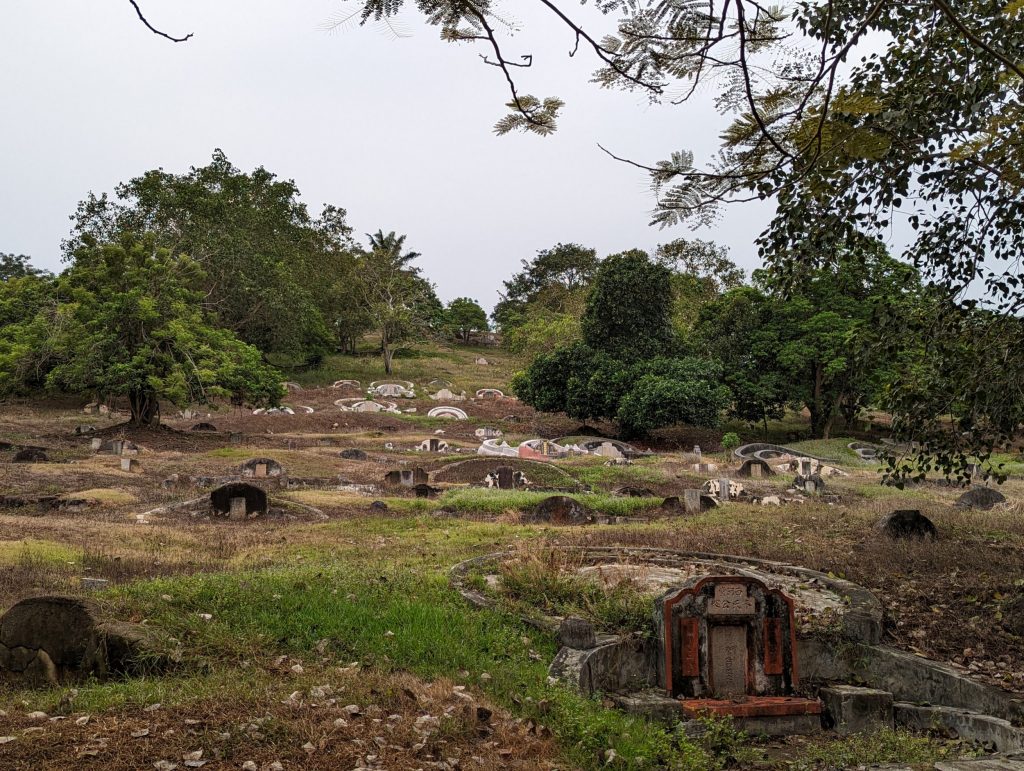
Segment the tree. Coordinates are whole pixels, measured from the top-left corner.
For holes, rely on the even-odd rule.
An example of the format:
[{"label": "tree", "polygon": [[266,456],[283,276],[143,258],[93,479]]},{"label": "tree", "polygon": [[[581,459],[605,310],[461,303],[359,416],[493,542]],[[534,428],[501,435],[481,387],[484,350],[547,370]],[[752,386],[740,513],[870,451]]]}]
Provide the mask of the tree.
[{"label": "tree", "polygon": [[681,423],[709,427],[716,425],[730,398],[729,389],[721,384],[721,366],[713,360],[691,357],[623,361],[582,342],[547,354],[541,354],[513,380],[513,390],[526,403],[541,411],[562,412],[578,420],[604,419],[617,421],[626,436],[643,436],[656,429]]},{"label": "tree", "polygon": [[[734,120],[722,135],[723,149],[703,165],[685,148],[654,164],[630,161],[648,172],[656,199],[653,221],[662,227],[684,221],[711,224],[724,203],[774,198],[778,213],[760,243],[761,255],[781,277],[792,276],[799,265],[818,266],[834,239],[848,239],[856,231],[885,237],[896,217],[903,217],[917,233],[903,255],[939,288],[951,313],[937,315],[935,333],[942,332],[942,320],[971,309],[978,284],[998,314],[979,317],[996,330],[1024,304],[1024,281],[1018,273],[1024,241],[1024,153],[1016,129],[1024,120],[1024,7],[1020,2],[925,0],[916,4],[822,1],[774,8],[749,0],[710,2],[610,0],[593,4],[618,20],[610,34],[592,34],[572,18],[568,3],[547,0],[543,3],[575,42],[571,55],[583,48],[596,59],[598,85],[642,91],[656,102],[668,96],[678,105],[713,82],[718,91],[717,105]],[[485,61],[501,71],[510,113],[496,124],[498,134],[521,130],[547,135],[554,131],[564,102],[556,96],[541,98],[520,92],[514,75],[534,59],[508,54],[497,31],[508,25],[492,4],[434,0],[415,5],[449,42],[478,42],[488,49]],[[991,446],[965,444],[950,431],[942,441],[919,420],[899,422],[906,440],[929,432],[929,451],[991,451]],[[976,405],[994,426],[1012,419],[1021,400],[1011,380],[1001,381],[1005,399]],[[402,0],[362,0],[361,23],[393,16],[409,4]],[[946,369],[969,379],[945,388],[968,396],[988,388],[954,365]]]},{"label": "tree", "polygon": [[39,317],[51,329],[45,352],[51,364],[44,380],[49,389],[71,393],[126,396],[133,425],[154,425],[160,422],[159,402],[166,399],[177,405],[226,397],[258,404],[276,403],[281,395],[280,375],[263,363],[258,350],[239,341],[229,331],[215,327],[201,309],[199,293],[194,288],[202,270],[196,261],[156,246],[155,236],[137,239],[127,234],[118,243],[77,248],[71,265],[58,279],[59,303],[42,311]]},{"label": "tree", "polygon": [[460,297],[451,301],[445,310],[445,324],[464,342],[469,342],[471,334],[489,331],[486,311],[474,300],[467,297]]},{"label": "tree", "polygon": [[151,232],[160,246],[176,254],[187,254],[202,265],[194,288],[201,293],[204,308],[216,316],[217,322],[284,365],[318,362],[334,344],[327,313],[341,314],[345,310],[332,302],[331,291],[339,278],[347,277],[353,244],[343,209],[327,206],[318,220],[311,218],[293,181],[281,180],[262,166],[247,174],[234,167],[219,149],[206,167],[194,167],[184,174],[172,174],[157,168],[115,187],[116,198],[91,194],[77,206],[71,237],[64,244],[65,257],[69,259],[79,247],[111,242],[124,232]]},{"label": "tree", "polygon": [[410,251],[403,253],[406,235],[399,236],[393,231],[386,234],[379,230],[376,234],[369,235],[370,250],[361,254],[358,259],[357,282],[361,305],[379,336],[385,372],[388,376],[393,373],[392,364],[396,346],[403,342],[422,337],[432,324],[434,315],[443,309],[430,284],[418,275],[418,270],[410,264],[420,253]]},{"label": "tree", "polygon": [[669,270],[665,266],[653,263],[645,252],[636,250],[607,257],[599,266],[587,299],[582,321],[583,341],[593,348],[604,351],[617,358],[628,360],[661,355],[669,351],[674,341],[671,320],[672,300]]},{"label": "tree", "polygon": [[571,315],[579,312],[579,299],[591,282],[599,264],[595,250],[575,243],[564,244],[560,243],[549,249],[539,251],[532,261],[521,260],[522,270],[504,282],[505,291],[495,307],[493,318],[503,334],[528,322],[531,316],[541,312],[550,315]]},{"label": "tree", "polygon": [[654,256],[654,261],[667,267],[672,271],[673,311],[673,324],[678,334],[685,335],[694,324],[702,307],[720,294],[743,284],[744,272],[729,259],[727,248],[705,240],[680,238],[658,246]]},{"label": "tree", "polygon": [[722,365],[723,381],[731,390],[730,414],[751,424],[761,424],[767,441],[768,420],[782,418],[786,405],[796,400],[788,375],[780,366],[780,356],[785,332],[775,303],[758,289],[751,287],[739,287],[731,290],[704,305],[700,310],[692,335],[695,346],[707,356],[717,359]]},{"label": "tree", "polygon": [[20,255],[0,253],[0,283],[13,279],[29,276],[39,276],[46,275],[48,272],[35,268],[30,264],[29,259],[26,255]]},{"label": "tree", "polygon": [[48,364],[48,357],[45,352],[46,343],[54,330],[46,320],[47,312],[57,301],[56,281],[50,273],[32,267],[24,255],[0,255],[0,397],[42,388]]}]

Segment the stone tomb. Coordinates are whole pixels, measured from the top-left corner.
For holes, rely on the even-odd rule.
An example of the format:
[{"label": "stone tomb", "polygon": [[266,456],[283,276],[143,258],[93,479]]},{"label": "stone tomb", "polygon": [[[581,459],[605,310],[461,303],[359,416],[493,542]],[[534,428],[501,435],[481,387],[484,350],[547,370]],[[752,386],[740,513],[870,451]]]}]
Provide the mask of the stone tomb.
[{"label": "stone tomb", "polygon": [[680,701],[684,714],[692,718],[707,713],[743,719],[746,726],[757,730],[757,718],[772,719],[787,718],[789,733],[804,733],[820,728],[821,702],[795,696],[799,684],[794,601],[777,589],[771,589],[755,578],[739,576],[705,576],[680,589],[671,591],[656,600],[655,616],[658,642],[657,673],[659,682],[669,696]]},{"label": "stone tomb", "polygon": [[258,478],[279,477],[284,474],[284,468],[275,460],[268,458],[253,458],[243,463],[240,470],[240,475],[244,478]]},{"label": "stone tomb", "polygon": [[419,485],[426,485],[428,482],[428,473],[423,469],[419,467],[411,470],[407,469],[389,471],[385,476],[385,484],[392,485],[407,487],[415,487]]},{"label": "stone tomb", "polygon": [[263,515],[269,511],[267,492],[255,485],[239,482],[226,484],[211,491],[210,496],[211,507],[214,514],[222,516],[228,516],[232,519],[247,519],[254,516]]}]

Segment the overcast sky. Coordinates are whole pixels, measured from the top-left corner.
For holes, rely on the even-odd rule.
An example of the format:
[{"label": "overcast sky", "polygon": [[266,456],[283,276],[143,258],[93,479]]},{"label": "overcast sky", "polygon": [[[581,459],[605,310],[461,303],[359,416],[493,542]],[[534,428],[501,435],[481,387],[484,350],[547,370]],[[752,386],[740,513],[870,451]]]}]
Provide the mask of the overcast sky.
[{"label": "overcast sky", "polygon": [[[589,83],[595,60],[567,55],[574,39],[536,2],[507,3],[523,30],[508,41],[508,53],[533,53],[534,68],[521,73],[521,92],[562,97],[567,103],[558,133],[551,137],[492,135],[508,97],[500,71],[481,62],[477,46],[445,44],[411,12],[400,22],[411,36],[397,40],[372,26],[327,33],[321,25],[353,5],[337,0],[139,0],[150,21],[172,33],[194,32],[189,43],[170,44],[140,26],[127,0],[4,0],[0,15],[0,95],[3,117],[0,128],[0,251],[29,254],[37,266],[60,269],[59,244],[70,228],[68,217],[87,192],[111,191],[115,184],[158,166],[174,173],[207,163],[218,146],[244,171],[259,165],[296,182],[314,215],[325,202],[343,206],[358,234],[384,229],[408,234],[407,246],[423,253],[420,264],[444,301],[467,294],[491,308],[503,280],[540,249],[571,240],[595,247],[601,255],[695,235],[684,227],[661,231],[647,226],[652,200],[643,172],[610,159],[597,148],[598,141],[616,153],[650,164],[681,148],[693,149],[699,163],[714,151],[722,124],[707,94],[683,107],[649,105],[643,95],[601,90]],[[757,204],[732,207],[715,229],[695,234],[729,246],[732,258],[748,271],[758,265],[752,241],[766,223],[771,210]],[[573,2],[568,7],[594,34],[608,30],[609,20]]]}]

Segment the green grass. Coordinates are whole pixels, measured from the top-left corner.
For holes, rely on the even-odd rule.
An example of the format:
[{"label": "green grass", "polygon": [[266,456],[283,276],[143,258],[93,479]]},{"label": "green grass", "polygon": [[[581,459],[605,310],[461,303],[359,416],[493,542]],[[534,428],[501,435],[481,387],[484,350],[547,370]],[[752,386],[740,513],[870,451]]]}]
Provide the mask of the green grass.
[{"label": "green grass", "polygon": [[[184,674],[158,680],[146,679],[88,685],[80,690],[75,706],[98,710],[118,706],[141,706],[158,701],[169,703],[214,695],[218,690],[237,695],[257,691],[266,680],[265,671],[242,669],[242,662],[257,662],[279,654],[315,658],[317,641],[328,640],[326,655],[341,664],[356,661],[379,672],[405,670],[425,679],[447,677],[461,681],[460,670],[469,671],[468,682],[481,683],[479,675],[487,671],[492,678],[480,686],[492,698],[526,716],[542,722],[558,736],[570,762],[579,768],[597,768],[606,749],[614,749],[627,768],[705,769],[710,761],[703,751],[663,726],[605,708],[599,703],[547,683],[547,662],[555,655],[555,642],[503,611],[471,611],[449,586],[442,572],[400,568],[392,559],[355,564],[337,561],[268,570],[156,580],[123,587],[105,594],[128,616],[143,616],[181,640],[187,655]],[[53,704],[55,691],[34,691],[29,699],[31,705]],[[216,672],[211,679],[194,677],[189,672]],[[199,613],[212,614],[212,620],[204,622]],[[537,705],[547,702],[543,716]]]},{"label": "green grass", "polygon": [[[385,375],[381,355],[366,349],[356,356],[336,355],[327,357],[320,369],[308,372],[292,373],[290,378],[307,387],[327,386],[339,379],[356,379],[365,387],[374,381],[390,379],[406,380],[416,383],[419,390],[433,379],[444,379],[452,382],[454,391],[466,390],[468,394],[482,387],[495,387],[504,389],[514,372],[525,363],[507,351],[488,347],[475,347],[456,345],[447,346],[435,343],[417,343],[407,349],[402,349],[393,361],[393,375]],[[485,357],[492,364],[488,366],[474,364],[477,357]]]},{"label": "green grass", "polygon": [[805,750],[803,757],[790,764],[789,768],[801,770],[862,767],[866,764],[895,763],[929,763],[948,757],[960,754],[924,738],[902,730],[883,729],[875,733],[854,735],[833,741],[813,745]]},{"label": "green grass", "polygon": [[675,481],[674,477],[653,463],[645,463],[641,462],[628,466],[608,466],[591,463],[566,464],[566,468],[583,483],[589,485],[614,487],[628,485],[637,486],[667,484]]},{"label": "green grass", "polygon": [[[551,493],[526,491],[498,490],[483,488],[466,488],[444,492],[438,500],[439,506],[463,513],[497,515],[510,510],[523,511],[531,508],[552,495]],[[594,511],[613,516],[639,516],[646,510],[660,506],[662,498],[621,497],[608,494],[595,493],[568,495]]]}]

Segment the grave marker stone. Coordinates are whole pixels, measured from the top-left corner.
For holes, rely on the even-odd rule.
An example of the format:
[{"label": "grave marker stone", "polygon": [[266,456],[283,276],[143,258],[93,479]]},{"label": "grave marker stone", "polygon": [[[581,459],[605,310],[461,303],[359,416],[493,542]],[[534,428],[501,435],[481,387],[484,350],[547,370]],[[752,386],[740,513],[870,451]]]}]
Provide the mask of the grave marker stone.
[{"label": "grave marker stone", "polygon": [[701,510],[701,491],[698,489],[686,489],[684,492],[684,508],[687,514],[698,514]]},{"label": "grave marker stone", "polygon": [[233,520],[241,520],[247,518],[247,502],[245,497],[237,496],[230,499],[229,517]]},{"label": "grave marker stone", "polygon": [[254,476],[257,478],[265,478],[267,475],[267,463],[256,463],[254,469]]},{"label": "grave marker stone", "polygon": [[820,701],[797,698],[798,674],[794,602],[780,590],[770,588],[758,579],[744,576],[724,575],[692,579],[680,589],[671,590],[656,601],[658,628],[658,672],[660,681],[669,696],[682,699],[684,714],[698,713],[702,710],[756,717],[760,708],[763,714],[805,716],[821,714]]},{"label": "grave marker stone", "polygon": [[728,502],[730,499],[730,481],[726,478],[721,478],[719,481],[719,499],[723,502]]}]

